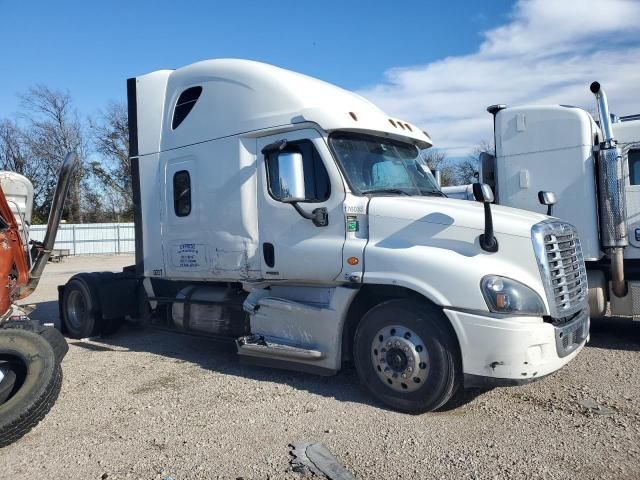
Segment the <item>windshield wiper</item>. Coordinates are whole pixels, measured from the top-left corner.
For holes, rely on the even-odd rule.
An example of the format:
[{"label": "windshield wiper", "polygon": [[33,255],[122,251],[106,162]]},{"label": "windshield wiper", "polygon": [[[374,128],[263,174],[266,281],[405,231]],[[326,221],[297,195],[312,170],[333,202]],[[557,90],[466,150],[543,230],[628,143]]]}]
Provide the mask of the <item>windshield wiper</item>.
[{"label": "windshield wiper", "polygon": [[412,195],[403,190],[395,188],[380,188],[382,189],[376,189],[366,190],[361,192],[363,194],[389,193],[392,194],[401,194],[409,196],[411,196]]},{"label": "windshield wiper", "polygon": [[429,191],[426,191],[422,192],[422,195],[425,196],[436,196],[447,197],[447,195],[443,192],[439,190],[433,190]]}]

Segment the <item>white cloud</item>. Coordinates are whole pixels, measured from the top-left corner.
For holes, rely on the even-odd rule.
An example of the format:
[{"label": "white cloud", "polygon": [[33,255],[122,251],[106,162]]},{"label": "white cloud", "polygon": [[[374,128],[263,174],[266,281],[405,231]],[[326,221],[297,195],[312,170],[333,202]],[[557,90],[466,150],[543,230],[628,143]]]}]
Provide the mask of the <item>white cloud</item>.
[{"label": "white cloud", "polygon": [[492,121],[485,109],[490,104],[558,103],[576,105],[592,111],[595,104],[588,85],[597,79],[607,91],[611,111],[620,115],[640,113],[640,3],[636,0],[584,0],[578,1],[538,0],[519,0],[508,23],[485,33],[477,52],[469,55],[449,57],[426,65],[396,68],[386,71],[383,83],[359,91],[391,115],[409,120],[430,132],[437,147],[447,149],[450,156],[465,156],[478,141],[492,139]]}]

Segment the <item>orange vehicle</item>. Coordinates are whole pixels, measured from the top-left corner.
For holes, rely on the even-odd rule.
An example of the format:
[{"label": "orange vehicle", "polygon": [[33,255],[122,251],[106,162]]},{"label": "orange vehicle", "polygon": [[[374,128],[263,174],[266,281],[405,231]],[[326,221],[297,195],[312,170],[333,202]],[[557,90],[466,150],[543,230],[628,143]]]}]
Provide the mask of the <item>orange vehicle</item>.
[{"label": "orange vehicle", "polygon": [[[68,154],[63,163],[54,195],[44,242],[31,242],[32,248],[28,248],[28,220],[30,213],[17,208],[13,212],[4,191],[0,187],[0,448],[18,439],[36,425],[47,413],[57,398],[62,383],[62,372],[60,364],[68,349],[65,339],[56,329],[44,326],[28,317],[27,312],[14,303],[31,294],[35,289],[50,255],[55,239],[69,185],[77,160],[76,154]],[[25,177],[18,177],[30,187],[30,183]],[[26,202],[25,210],[30,208],[30,202]]]}]

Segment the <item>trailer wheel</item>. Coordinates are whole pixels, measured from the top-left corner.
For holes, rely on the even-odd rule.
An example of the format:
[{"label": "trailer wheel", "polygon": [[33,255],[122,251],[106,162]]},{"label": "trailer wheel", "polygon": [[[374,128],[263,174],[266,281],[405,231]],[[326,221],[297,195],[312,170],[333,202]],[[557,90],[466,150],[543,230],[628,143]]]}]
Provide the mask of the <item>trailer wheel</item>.
[{"label": "trailer wheel", "polygon": [[62,298],[62,322],[67,333],[70,337],[78,339],[92,337],[101,333],[102,314],[97,289],[91,280],[85,275],[77,275],[70,280],[65,286]]},{"label": "trailer wheel", "polygon": [[[51,408],[58,396],[62,380],[62,372],[59,364],[51,347],[45,339],[35,333],[19,329],[2,329],[0,333],[0,359],[8,372],[12,383],[11,390],[4,401],[0,406],[0,447],[4,447],[20,438],[41,421]],[[5,374],[4,380],[9,377]]]},{"label": "trailer wheel", "polygon": [[374,307],[366,313],[358,325],[354,341],[354,359],[357,372],[362,384],[379,400],[397,410],[412,413],[420,413],[434,410],[444,405],[457,391],[461,383],[461,362],[456,340],[446,325],[446,319],[440,309],[431,304],[404,299],[387,301]]}]

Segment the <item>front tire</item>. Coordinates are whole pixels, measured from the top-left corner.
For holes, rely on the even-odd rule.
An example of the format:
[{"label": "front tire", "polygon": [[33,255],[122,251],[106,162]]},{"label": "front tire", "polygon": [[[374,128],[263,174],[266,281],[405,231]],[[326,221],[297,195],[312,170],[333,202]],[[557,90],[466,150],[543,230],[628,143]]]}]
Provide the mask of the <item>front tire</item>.
[{"label": "front tire", "polygon": [[447,325],[448,321],[440,309],[429,303],[403,299],[388,300],[375,306],[364,315],[357,328],[354,341],[354,361],[359,378],[368,391],[380,401],[397,410],[409,413],[419,413],[436,410],[448,402],[458,389],[461,382],[460,354],[455,337]]}]

